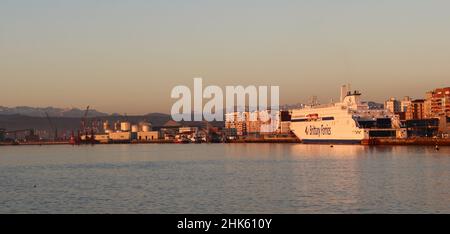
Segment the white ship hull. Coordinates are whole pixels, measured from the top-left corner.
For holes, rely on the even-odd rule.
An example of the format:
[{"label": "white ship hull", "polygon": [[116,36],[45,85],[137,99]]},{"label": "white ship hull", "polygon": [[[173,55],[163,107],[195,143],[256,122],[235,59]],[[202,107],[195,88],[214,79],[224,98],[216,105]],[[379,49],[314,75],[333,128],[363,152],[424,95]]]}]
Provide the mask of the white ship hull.
[{"label": "white ship hull", "polygon": [[359,98],[360,94],[356,92],[352,94],[350,92],[339,102],[321,106],[314,106],[301,109],[292,110],[291,127],[292,132],[304,143],[343,143],[360,144],[368,142],[370,134],[370,129],[363,128],[358,122],[364,119],[375,120],[379,118],[389,118],[384,111],[369,110],[367,104],[360,102]]},{"label": "white ship hull", "polygon": [[[296,136],[304,143],[350,143],[359,144],[364,140],[368,139],[369,135],[367,130],[358,127],[356,122],[348,112],[340,107],[329,107],[331,108],[304,110],[300,110],[297,112],[293,111],[293,115],[298,117],[291,119],[291,129]],[[314,119],[310,117],[314,115]]]},{"label": "white ship hull", "polygon": [[291,122],[291,129],[296,136],[304,143],[340,143],[361,144],[364,140],[369,139],[368,132],[367,130],[355,127],[347,127],[338,125],[332,121],[317,121],[313,123],[311,122]]}]

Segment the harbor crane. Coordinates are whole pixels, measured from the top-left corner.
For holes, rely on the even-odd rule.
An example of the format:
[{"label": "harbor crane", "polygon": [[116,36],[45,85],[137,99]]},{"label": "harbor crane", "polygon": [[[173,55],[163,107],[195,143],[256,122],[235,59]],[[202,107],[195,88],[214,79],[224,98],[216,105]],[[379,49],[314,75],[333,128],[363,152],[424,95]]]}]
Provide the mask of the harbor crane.
[{"label": "harbor crane", "polygon": [[[76,141],[77,143],[84,141],[85,142],[89,142],[94,143],[95,141],[95,132],[94,132],[96,128],[93,123],[97,121],[95,120],[91,121],[91,126],[88,126],[88,115],[90,107],[89,105],[88,105],[82,118],[79,131],[78,132],[78,137]],[[81,138],[81,134],[84,134],[85,139],[83,140]]]},{"label": "harbor crane", "polygon": [[56,127],[53,123],[48,113],[46,111],[45,113],[46,117],[49,123],[51,130],[54,131],[54,140],[57,140],[58,136],[58,132]]},{"label": "harbor crane", "polygon": [[87,118],[90,106],[88,105],[86,108],[85,112],[81,121],[80,131],[81,131],[85,132],[87,129],[86,130],[87,126]]}]

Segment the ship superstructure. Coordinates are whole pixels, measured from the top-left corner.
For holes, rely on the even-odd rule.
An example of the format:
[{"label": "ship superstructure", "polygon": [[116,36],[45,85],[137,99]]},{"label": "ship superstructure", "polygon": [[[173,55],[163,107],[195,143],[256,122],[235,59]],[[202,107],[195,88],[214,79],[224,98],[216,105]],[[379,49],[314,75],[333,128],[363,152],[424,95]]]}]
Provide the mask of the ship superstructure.
[{"label": "ship superstructure", "polygon": [[403,134],[400,130],[400,122],[397,116],[386,110],[370,110],[368,104],[361,101],[361,94],[357,91],[350,91],[345,85],[341,94],[341,101],[339,102],[322,105],[316,105],[306,106],[305,108],[292,110],[291,129],[296,136],[304,143],[348,143],[359,144],[367,142],[372,137],[396,137]]}]

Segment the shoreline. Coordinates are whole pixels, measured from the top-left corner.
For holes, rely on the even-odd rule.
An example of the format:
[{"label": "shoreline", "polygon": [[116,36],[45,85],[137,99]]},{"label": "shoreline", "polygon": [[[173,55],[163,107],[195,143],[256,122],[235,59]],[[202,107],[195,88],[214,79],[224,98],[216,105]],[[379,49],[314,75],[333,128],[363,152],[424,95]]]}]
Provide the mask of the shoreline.
[{"label": "shoreline", "polygon": [[[243,144],[247,143],[258,144],[269,143],[280,144],[307,144],[302,142],[296,138],[266,138],[262,139],[254,138],[247,139],[242,139],[232,140],[225,142],[197,143],[184,143],[178,142],[171,140],[165,140],[145,141],[137,142],[133,141],[129,142],[110,142],[106,143],[97,142],[95,143],[83,142],[80,144],[74,144],[69,141],[53,141],[31,142],[0,142],[0,146],[26,146],[37,145],[41,146],[48,145],[98,145],[96,144],[105,145],[128,144]],[[394,145],[398,145],[407,146],[411,145],[418,146],[450,146],[450,138],[419,138],[397,139],[387,139],[379,138],[377,139],[370,139],[368,143],[360,144],[355,144],[358,145],[373,146]],[[314,143],[317,145],[334,145],[329,143]],[[349,144],[341,144],[344,145],[351,145]]]}]

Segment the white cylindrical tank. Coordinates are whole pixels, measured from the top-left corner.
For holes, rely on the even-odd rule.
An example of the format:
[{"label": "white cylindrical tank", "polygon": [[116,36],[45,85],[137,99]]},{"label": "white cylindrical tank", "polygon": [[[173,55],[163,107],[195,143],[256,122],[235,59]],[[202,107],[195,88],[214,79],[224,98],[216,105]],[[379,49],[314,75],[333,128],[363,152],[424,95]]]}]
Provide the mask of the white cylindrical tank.
[{"label": "white cylindrical tank", "polygon": [[121,129],[120,127],[121,131],[127,132],[125,131],[130,131],[131,127],[131,124],[128,122],[122,122],[120,123]]},{"label": "white cylindrical tank", "polygon": [[150,132],[151,130],[151,125],[149,123],[145,122],[142,122],[140,123],[141,129],[143,132]]},{"label": "white cylindrical tank", "polygon": [[117,121],[114,125],[114,130],[119,131],[120,131],[121,127],[121,125],[119,121]]},{"label": "white cylindrical tank", "polygon": [[110,126],[109,122],[107,121],[106,120],[103,124],[103,128],[105,132],[109,131],[111,129]]},{"label": "white cylindrical tank", "polygon": [[139,130],[139,129],[138,125],[132,125],[131,128],[131,132],[138,132]]},{"label": "white cylindrical tank", "polygon": [[151,127],[148,125],[143,125],[142,127],[142,131],[145,132],[150,132],[151,131]]}]

